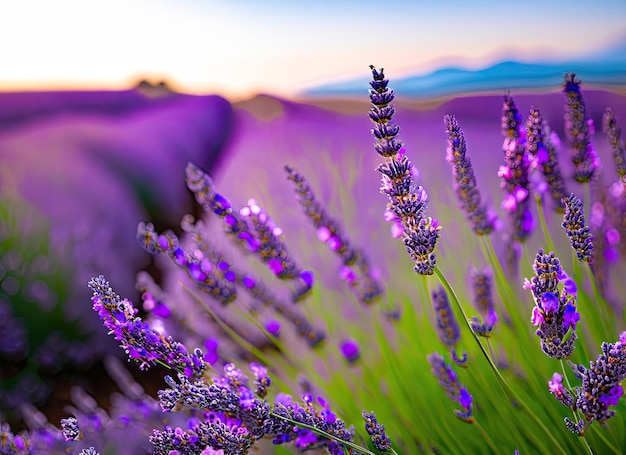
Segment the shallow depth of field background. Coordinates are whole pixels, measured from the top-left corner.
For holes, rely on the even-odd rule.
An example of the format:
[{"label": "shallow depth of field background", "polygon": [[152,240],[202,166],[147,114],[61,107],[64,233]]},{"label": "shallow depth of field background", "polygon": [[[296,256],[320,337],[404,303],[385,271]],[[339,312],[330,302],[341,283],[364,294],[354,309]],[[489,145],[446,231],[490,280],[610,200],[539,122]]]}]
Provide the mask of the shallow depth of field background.
[{"label": "shallow depth of field background", "polygon": [[[202,216],[184,185],[184,165],[191,160],[213,175],[218,188],[238,207],[254,197],[285,231],[285,241],[302,266],[313,269],[327,293],[313,298],[336,303],[335,325],[331,328],[330,347],[349,337],[368,345],[371,315],[350,301],[336,272],[339,264],[315,238],[315,232],[301,212],[282,166],[289,164],[305,175],[330,213],[341,220],[353,243],[363,247],[388,292],[377,312],[404,307],[408,300],[426,320],[430,303],[416,285],[411,263],[400,243],[390,238],[389,227],[382,218],[384,204],[367,113],[368,64],[383,66],[396,92],[397,121],[407,153],[418,169],[431,199],[429,215],[439,218],[444,228],[437,256],[453,285],[469,301],[467,269],[480,266],[479,249],[452,192],[450,166],[445,160],[444,114],[455,114],[463,128],[480,189],[487,202],[498,210],[502,197],[496,172],[503,161],[500,121],[502,96],[509,90],[525,119],[531,106],[539,108],[548,124],[563,137],[562,72],[578,72],[589,115],[597,127],[593,140],[604,164],[603,182],[612,180],[613,165],[601,127],[604,109],[610,106],[626,130],[626,4],[622,1],[558,1],[503,5],[498,2],[441,2],[438,7],[406,1],[376,2],[315,2],[298,6],[286,1],[115,1],[91,5],[67,0],[53,4],[43,1],[0,6],[0,227],[0,283],[3,315],[21,327],[2,325],[0,335],[21,340],[0,357],[0,415],[20,426],[18,407],[25,401],[43,408],[51,420],[63,417],[71,386],[78,384],[93,394],[102,389],[102,356],[120,353],[91,310],[86,283],[91,276],[104,274],[118,293],[137,302],[136,273],[147,269],[158,282],[168,282],[164,267],[145,253],[135,240],[137,222],[152,221],[158,230],[179,229],[180,218],[186,213]],[[553,238],[567,265],[572,261],[558,215],[546,214]],[[616,310],[618,330],[624,330],[624,285],[618,281],[607,299]],[[132,364],[128,369],[151,390],[160,386],[160,373],[143,375]],[[524,247],[529,258],[544,244],[538,229]],[[566,152],[561,154],[562,171],[569,177],[572,167]],[[345,368],[357,382],[372,372]],[[610,271],[615,280],[626,273],[623,262]],[[529,261],[521,264],[520,278],[532,274]],[[568,188],[582,198],[583,188],[570,181]],[[354,419],[359,410],[344,404],[344,410]],[[393,404],[380,414],[393,419]],[[501,233],[494,233],[494,243],[502,246]],[[346,375],[344,387],[349,391],[351,377]]]}]

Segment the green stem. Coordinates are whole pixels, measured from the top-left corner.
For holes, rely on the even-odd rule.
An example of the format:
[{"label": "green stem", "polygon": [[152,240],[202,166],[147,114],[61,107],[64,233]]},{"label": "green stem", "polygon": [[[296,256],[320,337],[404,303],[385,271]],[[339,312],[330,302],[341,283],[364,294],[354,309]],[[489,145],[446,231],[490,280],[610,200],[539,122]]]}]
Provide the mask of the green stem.
[{"label": "green stem", "polygon": [[505,395],[508,395],[504,389],[506,388],[511,398],[523,409],[530,415],[544,432],[558,450],[565,455],[567,453],[544,424],[535,414],[527,404],[521,399],[504,378],[497,367],[472,329],[464,311],[454,291],[445,277],[439,268],[435,267],[434,271],[447,291],[449,295],[455,303],[461,312],[464,318],[466,324],[494,372]]},{"label": "green stem", "polygon": [[508,302],[514,301],[513,295],[508,284],[509,282],[503,270],[495,252],[491,238],[486,239],[485,236],[480,236],[479,241],[483,253],[490,265],[495,275],[495,283],[501,296],[503,296],[503,301]]},{"label": "green stem", "polygon": [[494,454],[496,454],[500,452],[496,446],[482,426],[479,424],[477,420],[474,420],[472,424],[477,428],[483,437],[487,444],[492,450]]},{"label": "green stem", "polygon": [[611,450],[614,454],[618,455],[624,453],[620,449],[610,442],[609,442],[601,428],[596,427],[598,426],[592,425],[592,428],[595,428],[596,432],[598,436]]},{"label": "green stem", "polygon": [[213,318],[220,327],[235,341],[243,348],[249,351],[267,365],[272,365],[272,363],[266,355],[253,345],[247,341],[223,321],[219,317],[202,298],[199,297],[196,293],[183,283],[179,282],[180,286],[206,310]]},{"label": "green stem", "polygon": [[[603,304],[603,300],[598,288],[594,272],[593,271],[591,263],[587,263],[586,271],[589,277],[591,283],[593,295],[596,301],[595,309],[600,309],[602,318],[605,322],[613,320],[608,313],[607,305]],[[609,333],[604,334],[605,336],[613,332],[612,327]]]},{"label": "green stem", "polygon": [[541,227],[548,251],[557,251],[548,230],[543,207],[542,200],[541,196],[537,195],[535,199]]},{"label": "green stem", "polygon": [[488,361],[493,370],[499,375],[499,371],[491,358],[480,341],[479,337],[472,329],[468,317],[459,301],[457,296],[453,289],[441,271],[437,266],[434,270],[437,276],[446,290],[449,296],[450,296],[461,313],[465,322],[465,323],[473,337],[478,344],[483,354]]},{"label": "green stem", "polygon": [[328,439],[333,440],[353,449],[356,450],[365,455],[377,455],[367,449],[357,445],[351,442],[343,440],[326,432],[315,427],[301,422],[296,421],[287,417],[277,414],[273,412],[270,412],[270,416],[286,421],[293,424],[295,426],[312,431],[312,432]]}]

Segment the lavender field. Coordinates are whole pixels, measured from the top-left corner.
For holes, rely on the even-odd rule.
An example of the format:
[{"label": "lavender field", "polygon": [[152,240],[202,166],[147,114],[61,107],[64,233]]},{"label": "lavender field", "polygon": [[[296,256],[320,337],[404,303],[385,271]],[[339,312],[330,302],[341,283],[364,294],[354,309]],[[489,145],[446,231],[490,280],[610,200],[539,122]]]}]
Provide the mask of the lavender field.
[{"label": "lavender field", "polygon": [[[621,383],[626,376],[626,259],[626,184],[622,127],[626,122],[626,92],[623,86],[589,86],[573,82],[544,91],[471,93],[453,98],[413,99],[397,91],[395,100],[377,71],[360,96],[290,100],[264,95],[232,103],[221,97],[125,92],[0,93],[0,423],[0,453],[160,454],[327,453],[335,454],[492,453],[625,453],[626,411]],[[552,196],[560,183],[563,197],[573,194],[583,202]]]}]

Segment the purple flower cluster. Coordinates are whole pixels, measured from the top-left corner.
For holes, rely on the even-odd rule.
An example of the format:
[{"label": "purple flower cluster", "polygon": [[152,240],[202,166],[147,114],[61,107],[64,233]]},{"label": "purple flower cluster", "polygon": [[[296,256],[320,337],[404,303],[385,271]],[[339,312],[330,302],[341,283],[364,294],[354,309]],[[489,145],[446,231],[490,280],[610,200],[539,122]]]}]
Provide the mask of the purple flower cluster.
[{"label": "purple flower cluster", "polygon": [[181,225],[190,238],[192,245],[182,249],[174,232],[168,231],[158,236],[151,224],[139,223],[137,236],[141,245],[149,252],[153,254],[157,252],[166,253],[176,265],[185,270],[199,288],[217,301],[224,304],[231,302],[239,295],[237,290],[242,290],[251,296],[253,300],[248,309],[252,316],[256,317],[260,306],[264,308],[270,308],[281,315],[294,326],[298,335],[306,340],[311,346],[315,346],[325,339],[325,333],[321,330],[314,327],[302,313],[293,307],[287,306],[270,293],[265,283],[259,278],[238,269],[234,266],[220,253],[210,246],[205,234],[198,224],[193,224],[193,218],[189,215],[183,217]]},{"label": "purple flower cluster", "polygon": [[[347,428],[321,397],[303,396],[303,402],[296,402],[289,395],[279,394],[272,403],[265,400],[272,382],[267,369],[259,364],[249,364],[254,378],[253,382],[231,363],[225,365],[222,375],[207,379],[201,350],[196,349],[193,356],[183,355],[187,352],[180,343],[157,333],[135,316],[136,311],[127,300],[121,300],[101,276],[89,282],[94,294],[94,309],[131,357],[141,362],[142,367],[157,361],[172,368],[176,373],[176,379],[167,375],[164,380],[169,387],[158,392],[159,403],[164,413],[186,409],[194,410],[186,428],[168,425],[162,430],[154,430],[151,439],[154,455],[181,455],[222,453],[226,455],[245,454],[259,439],[270,436],[275,444],[293,443],[299,449],[325,448],[333,455],[344,454],[344,442],[352,442],[354,430]],[[75,418],[68,418],[63,423],[65,437],[74,440],[79,433]]]},{"label": "purple flower cluster", "polygon": [[432,292],[432,300],[436,315],[437,321],[437,330],[440,340],[450,351],[450,355],[456,364],[463,367],[467,367],[467,353],[464,351],[462,357],[458,357],[455,349],[457,344],[460,339],[460,328],[457,322],[449,302],[448,295],[443,287],[441,286]]},{"label": "purple flower cluster", "polygon": [[624,143],[621,137],[621,130],[618,125],[616,116],[611,108],[607,108],[603,116],[603,130],[606,134],[608,140],[611,147],[617,173],[622,182],[626,186],[626,151]]},{"label": "purple flower cluster", "polygon": [[170,230],[158,235],[151,223],[140,222],[137,229],[137,238],[142,247],[151,254],[164,253],[168,255],[176,265],[184,269],[196,285],[204,292],[224,304],[231,302],[236,299],[237,295],[234,283],[236,274],[230,269],[230,265],[225,261],[212,261],[210,256],[206,255],[199,249],[195,250],[193,254],[180,247],[179,238]]},{"label": "purple flower cluster", "polygon": [[[524,288],[531,290],[535,305],[532,312],[531,322],[538,327],[536,334],[541,338],[541,350],[551,358],[560,359],[568,358],[574,350],[574,345],[577,338],[576,326],[581,317],[576,308],[577,290],[575,282],[565,273],[554,253],[545,254],[543,250],[539,250],[533,263],[535,274],[530,281],[525,280]],[[563,289],[559,292],[558,284],[563,281]]]},{"label": "purple flower cluster", "polygon": [[0,454],[27,454],[31,452],[31,437],[25,430],[17,434],[13,434],[9,425],[5,423],[0,423]]},{"label": "purple flower cluster", "polygon": [[[379,283],[373,276],[370,269],[369,262],[362,251],[351,246],[349,241],[337,221],[328,215],[317,199],[312,189],[304,176],[289,166],[284,166],[289,178],[295,185],[297,198],[304,210],[305,215],[312,221],[317,231],[317,238],[327,245],[329,249],[341,257],[343,265],[341,275],[349,286],[355,290],[360,301],[367,303],[372,303],[379,297],[382,291]],[[355,268],[359,273],[355,273]]]},{"label": "purple flower cluster", "polygon": [[603,424],[615,415],[615,411],[609,407],[616,406],[623,395],[623,389],[620,384],[626,377],[626,332],[622,332],[617,342],[613,343],[602,342],[601,353],[595,361],[591,361],[588,369],[582,365],[574,365],[574,372],[581,381],[582,385],[571,390],[566,390],[562,383],[562,376],[557,373],[553,375],[552,380],[548,383],[550,391],[561,402],[584,417],[577,422],[565,417],[565,424],[573,433],[583,436],[589,427],[594,421]]},{"label": "purple flower cluster", "polygon": [[374,125],[372,132],[376,139],[375,150],[386,160],[376,168],[382,175],[382,183],[381,192],[388,197],[387,210],[387,218],[402,226],[403,242],[411,258],[415,263],[414,270],[421,275],[433,275],[436,264],[436,256],[433,252],[439,239],[441,227],[436,219],[424,216],[428,198],[425,189],[414,182],[416,170],[405,154],[399,153],[403,143],[396,137],[400,129],[392,120],[395,110],[391,103],[395,97],[393,91],[387,87],[389,81],[385,78],[383,70],[377,70],[371,65],[373,79],[370,83],[371,89],[369,93],[372,106],[368,114]]},{"label": "purple flower cluster", "polygon": [[61,424],[63,435],[66,441],[78,440],[80,436],[80,431],[76,417],[72,416],[61,420]]},{"label": "purple flower cluster", "polygon": [[505,96],[502,111],[502,128],[504,136],[503,150],[505,154],[505,165],[501,166],[497,175],[502,178],[501,186],[505,194],[502,204],[508,215],[512,239],[519,241],[525,241],[532,231],[533,221],[529,206],[530,201],[529,194],[529,161],[525,145],[526,140],[522,128],[522,118],[511,96]]},{"label": "purple flower cluster", "polygon": [[593,258],[593,235],[591,234],[590,227],[585,225],[585,218],[583,212],[583,204],[581,200],[572,194],[562,200],[565,209],[564,220],[562,225],[570,241],[572,247],[576,252],[579,262],[592,262]]},{"label": "purple flower cluster", "polygon": [[224,229],[227,235],[233,239],[237,245],[245,251],[256,254],[276,277],[285,280],[292,280],[297,284],[293,296],[294,300],[302,300],[312,289],[314,278],[310,271],[300,269],[295,263],[282,240],[282,230],[275,225],[267,213],[253,200],[249,200],[247,206],[242,208],[239,213],[233,210],[230,201],[215,191],[215,186],[210,176],[192,163],[188,163],[186,169],[186,179],[189,190],[193,192],[197,200],[206,211],[212,212],[224,221]]},{"label": "purple flower cluster", "polygon": [[[185,407],[200,410],[203,417],[188,429],[166,427],[164,431],[154,430],[151,440],[156,455],[169,455],[173,449],[183,454],[196,454],[208,447],[214,450],[223,450],[225,455],[244,454],[257,440],[267,436],[272,437],[274,444],[292,443],[299,449],[326,447],[332,455],[343,454],[343,446],[338,440],[352,442],[354,430],[348,430],[344,422],[340,420],[321,397],[316,398],[320,409],[315,407],[312,396],[305,394],[303,403],[295,402],[289,395],[279,394],[275,402],[271,404],[262,399],[271,383],[266,368],[256,364],[249,365],[255,377],[254,390],[247,386],[249,379],[232,364],[225,364],[223,375],[214,377],[211,384],[202,379],[192,382],[184,375],[178,373],[178,382],[168,376],[166,381],[170,388],[159,391],[159,400],[165,413]],[[299,428],[294,422],[310,426],[331,436],[335,439],[327,439],[308,429]]]},{"label": "purple flower cluster", "polygon": [[102,275],[89,281],[89,286],[93,292],[92,302],[93,308],[98,314],[104,325],[120,344],[129,357],[139,364],[140,369],[146,369],[157,363],[168,365],[190,377],[203,375],[205,367],[202,351],[198,348],[194,350],[193,354],[189,354],[185,346],[169,337],[163,335],[153,329],[140,318],[136,316],[138,311],[129,300],[120,298],[112,289]]},{"label": "purple flower cluster", "polygon": [[452,165],[453,176],[455,181],[454,185],[454,189],[461,208],[465,213],[470,223],[472,230],[478,235],[488,235],[494,230],[495,214],[491,214],[486,207],[481,204],[481,197],[477,187],[476,180],[470,159],[466,154],[466,144],[463,132],[456,118],[451,115],[445,115],[444,120],[448,137],[448,144],[446,160]]},{"label": "purple flower cluster", "polygon": [[365,429],[370,436],[373,444],[376,449],[383,453],[387,451],[391,448],[391,440],[386,434],[384,425],[378,423],[374,412],[373,411],[369,413],[363,411],[362,415],[365,422]]},{"label": "purple flower cluster", "polygon": [[493,276],[491,270],[487,269],[483,271],[473,269],[470,274],[472,281],[474,296],[474,304],[481,317],[481,321],[477,316],[473,316],[470,322],[471,329],[479,336],[486,337],[490,337],[498,320],[498,315],[494,307],[492,292],[492,284]]},{"label": "purple flower cluster", "polygon": [[526,150],[532,157],[536,166],[539,167],[548,186],[555,210],[562,211],[563,207],[562,199],[567,195],[564,180],[561,173],[555,146],[550,137],[549,129],[545,123],[541,113],[536,108],[531,108],[530,113],[526,122]]},{"label": "purple flower cluster", "polygon": [[575,73],[566,73],[564,76],[563,90],[566,96],[565,113],[565,128],[566,136],[570,144],[572,155],[572,161],[575,167],[574,179],[581,183],[586,183],[590,181],[595,174],[599,166],[599,160],[593,144],[591,143],[592,123],[587,117],[585,103],[580,89],[581,81],[577,79]]},{"label": "purple flower cluster", "polygon": [[444,390],[449,398],[461,406],[462,410],[455,409],[454,412],[458,418],[468,423],[473,423],[473,398],[464,385],[459,382],[458,377],[451,365],[445,363],[444,357],[435,352],[427,357],[432,368],[431,373],[437,378],[440,385]]}]

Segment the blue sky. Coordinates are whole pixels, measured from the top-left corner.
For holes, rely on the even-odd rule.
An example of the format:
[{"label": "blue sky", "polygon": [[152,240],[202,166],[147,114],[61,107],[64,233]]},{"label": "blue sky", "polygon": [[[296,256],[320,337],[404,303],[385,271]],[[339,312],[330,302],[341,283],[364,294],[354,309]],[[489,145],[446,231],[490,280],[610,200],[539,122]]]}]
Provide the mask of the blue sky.
[{"label": "blue sky", "polygon": [[316,84],[361,75],[370,63],[392,69],[396,77],[431,70],[449,62],[476,68],[505,57],[527,60],[569,59],[621,43],[626,53],[626,1],[530,0],[519,2],[477,0],[469,1],[376,1],[198,0],[115,0],[86,2],[82,0],[25,0],[1,3],[0,10],[0,89],[81,88],[125,88],[140,78],[166,79],[180,90],[198,93],[220,93],[230,96],[243,96],[259,91],[289,95]]}]

